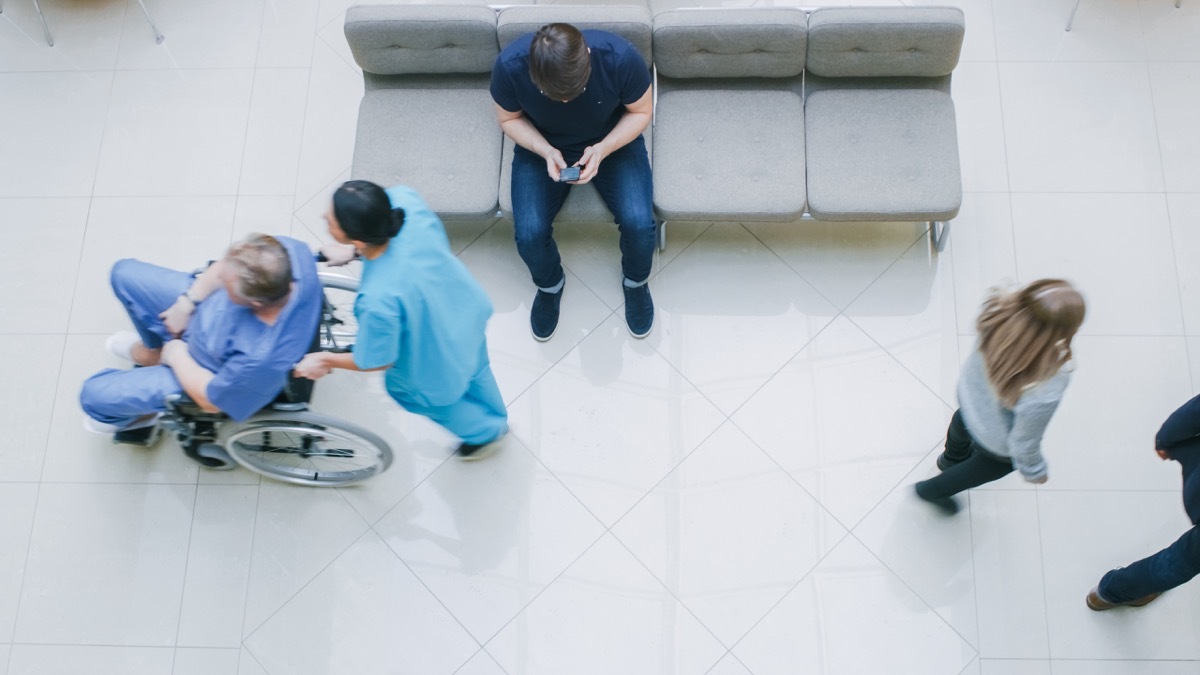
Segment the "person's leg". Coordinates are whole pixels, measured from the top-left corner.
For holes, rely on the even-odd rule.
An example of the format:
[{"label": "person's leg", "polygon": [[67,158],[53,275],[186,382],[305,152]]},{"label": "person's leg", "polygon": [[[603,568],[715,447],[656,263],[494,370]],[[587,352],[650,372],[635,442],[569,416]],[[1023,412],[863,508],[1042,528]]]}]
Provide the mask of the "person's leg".
[{"label": "person's leg", "polygon": [[553,182],[546,173],[545,160],[531,153],[516,152],[513,159],[511,189],[516,246],[531,275],[532,280],[537,288],[530,314],[531,331],[536,340],[545,341],[552,337],[557,327],[565,278],[560,255],[553,237],[553,221],[565,201],[570,188],[569,184]]},{"label": "person's leg", "polygon": [[639,137],[604,159],[597,174],[592,181],[601,197],[613,214],[620,233],[620,246],[622,254],[622,271],[627,284],[639,284],[647,280],[651,271],[656,241],[656,228],[653,210],[653,182],[651,168],[645,146],[644,137]]},{"label": "person's leg", "polygon": [[916,484],[916,489],[919,496],[928,501],[932,501],[949,498],[961,492],[999,479],[1013,471],[1012,460],[989,453],[979,447],[965,460],[949,468],[941,474]]},{"label": "person's leg", "polygon": [[131,424],[143,415],[166,411],[165,399],[168,395],[182,392],[181,387],[170,368],[162,365],[124,370],[106,369],[92,376],[84,382],[80,396],[81,407],[88,416],[99,422],[122,428]]},{"label": "person's leg", "polygon": [[482,347],[483,353],[478,370],[469,384],[467,390],[459,400],[447,405],[430,406],[395,398],[409,412],[425,416],[441,425],[459,437],[465,444],[482,445],[496,440],[507,431],[507,412],[487,357],[486,344]]},{"label": "person's leg", "polygon": [[185,292],[192,282],[192,275],[132,259],[123,259],[114,264],[110,276],[110,283],[117,298],[125,308],[144,346],[149,349],[158,349],[171,337],[158,316],[173,304],[181,293]]},{"label": "person's leg", "polygon": [[1124,567],[1112,570],[1103,576],[1097,588],[1100,598],[1108,603],[1121,604],[1142,600],[1149,596],[1169,590],[1183,584],[1200,574],[1200,526],[1195,526],[1170,546],[1155,554]]},{"label": "person's leg", "polygon": [[966,460],[972,453],[976,446],[963,421],[960,409],[956,410],[953,415],[947,431],[944,449],[938,463],[939,467],[948,467]]},{"label": "person's leg", "polygon": [[553,237],[553,221],[569,193],[570,184],[553,182],[547,174],[544,159],[529,152],[516,152],[513,159],[511,189],[516,246],[522,259],[528,267],[533,283],[541,290],[551,292],[562,281],[564,274],[558,249]]},{"label": "person's leg", "polygon": [[645,337],[652,328],[654,315],[653,304],[647,283],[652,267],[656,236],[652,197],[652,175],[643,137],[639,137],[605,159],[592,182],[614,216],[619,228],[626,318],[630,332],[636,337]]}]

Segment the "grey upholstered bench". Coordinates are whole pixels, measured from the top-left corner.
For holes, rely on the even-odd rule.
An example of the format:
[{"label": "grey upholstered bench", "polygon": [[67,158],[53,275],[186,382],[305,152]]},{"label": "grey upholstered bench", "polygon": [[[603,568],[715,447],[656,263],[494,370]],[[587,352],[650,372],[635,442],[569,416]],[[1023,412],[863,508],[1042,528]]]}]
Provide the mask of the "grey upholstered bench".
[{"label": "grey upholstered bench", "polygon": [[[945,244],[946,222],[957,214],[962,199],[954,106],[949,94],[951,73],[958,61],[965,27],[961,10],[946,7],[876,7],[805,10],[784,8],[674,10],[651,18],[646,7],[548,5],[493,8],[478,6],[397,5],[352,7],[347,13],[345,33],[366,80],[351,176],[386,184],[403,182],[417,188],[443,217],[457,219],[511,215],[510,173],[513,145],[499,130],[488,88],[491,66],[500,49],[519,36],[554,20],[612,32],[627,38],[657,71],[655,120],[645,137],[654,167],[655,210],[664,220],[794,221],[799,220],[927,221],[935,249]],[[591,185],[573,188],[557,222],[610,222],[613,218]]]}]

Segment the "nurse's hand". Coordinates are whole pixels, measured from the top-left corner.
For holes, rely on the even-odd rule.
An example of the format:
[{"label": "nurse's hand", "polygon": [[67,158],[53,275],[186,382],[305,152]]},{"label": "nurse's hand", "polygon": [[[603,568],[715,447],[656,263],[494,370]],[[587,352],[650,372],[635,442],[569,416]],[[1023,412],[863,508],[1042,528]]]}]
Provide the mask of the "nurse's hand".
[{"label": "nurse's hand", "polygon": [[197,306],[181,294],[170,307],[159,315],[170,334],[177,338],[183,334],[187,327],[191,317]]},{"label": "nurse's hand", "polygon": [[303,358],[295,367],[293,372],[296,377],[305,378],[312,380],[317,380],[326,375],[331,371],[331,367],[324,361],[324,353],[320,352],[306,354]]}]

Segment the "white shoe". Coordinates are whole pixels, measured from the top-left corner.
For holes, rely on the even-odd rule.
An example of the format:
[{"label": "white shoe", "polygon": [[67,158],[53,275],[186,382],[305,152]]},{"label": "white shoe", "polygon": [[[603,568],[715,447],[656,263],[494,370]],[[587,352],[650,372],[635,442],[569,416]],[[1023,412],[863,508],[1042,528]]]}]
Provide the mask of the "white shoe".
[{"label": "white shoe", "polygon": [[113,424],[100,422],[90,417],[85,415],[83,423],[84,429],[93,433],[110,435],[118,432],[139,429],[156,425],[162,413],[154,413],[140,418],[128,426],[122,427]]},{"label": "white shoe", "polygon": [[130,363],[135,363],[132,353],[133,347],[142,341],[140,337],[137,333],[130,331],[120,331],[112,335],[106,340],[105,347],[108,352],[114,356]]}]

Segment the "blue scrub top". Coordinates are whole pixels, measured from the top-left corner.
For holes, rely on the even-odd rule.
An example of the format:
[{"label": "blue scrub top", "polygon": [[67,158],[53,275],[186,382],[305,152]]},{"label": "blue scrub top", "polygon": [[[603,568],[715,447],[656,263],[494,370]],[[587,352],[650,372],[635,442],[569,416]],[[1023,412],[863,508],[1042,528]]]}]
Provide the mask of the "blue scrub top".
[{"label": "blue scrub top", "polygon": [[[625,106],[634,103],[644,96],[651,85],[650,72],[643,58],[633,45],[619,35],[599,30],[582,30],[583,38],[590,49],[591,71],[584,93],[567,103],[546,98],[532,81],[529,72],[529,53],[533,33],[522,36],[502,50],[494,64],[490,87],[491,96],[499,106],[510,112],[522,111],[550,144],[561,152],[568,164],[575,163],[585,148],[603,139],[617,124],[625,112]],[[518,144],[516,152],[529,152]]]},{"label": "blue scrub top", "polygon": [[250,308],[232,302],[223,286],[199,304],[183,336],[189,347],[189,353],[202,367],[215,373],[206,390],[209,400],[234,420],[241,421],[268,405],[286,385],[289,372],[309,350],[315,336],[322,306],[322,292],[312,252],[306,244],[297,240],[282,236],[276,237],[287,249],[291,263],[294,286],[291,297],[273,325],[268,325],[256,317]]},{"label": "blue scrub top", "polygon": [[394,398],[428,406],[450,405],[462,397],[479,368],[485,342],[486,323],[494,310],[489,297],[451,250],[441,221],[412,188],[397,186],[386,190],[392,206],[405,210],[404,225],[379,258],[365,261],[354,312],[360,326],[353,351],[354,363],[363,370],[391,365],[385,376],[385,387]]}]

